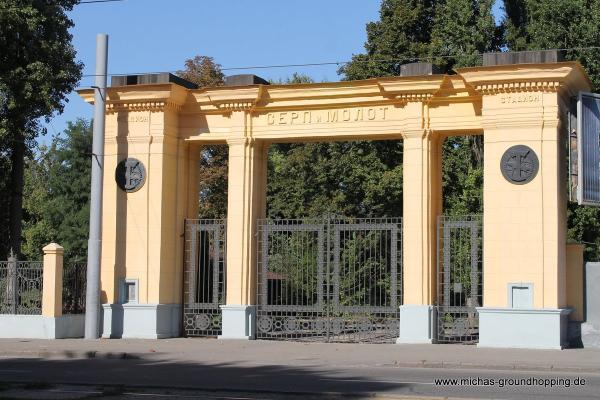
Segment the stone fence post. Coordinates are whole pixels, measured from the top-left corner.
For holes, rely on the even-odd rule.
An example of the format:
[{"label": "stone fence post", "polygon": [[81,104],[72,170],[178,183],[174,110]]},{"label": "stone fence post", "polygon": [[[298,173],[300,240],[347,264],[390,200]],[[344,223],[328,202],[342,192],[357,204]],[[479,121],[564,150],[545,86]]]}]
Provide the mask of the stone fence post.
[{"label": "stone fence post", "polygon": [[10,314],[17,314],[17,296],[18,285],[17,270],[17,260],[11,250],[11,254],[8,260],[7,282],[6,289],[6,297],[8,304],[10,308]]},{"label": "stone fence post", "polygon": [[46,317],[58,317],[62,315],[62,298],[63,276],[63,260],[64,248],[55,243],[51,243],[43,248],[44,255],[43,258],[43,284],[42,307],[42,315]]}]

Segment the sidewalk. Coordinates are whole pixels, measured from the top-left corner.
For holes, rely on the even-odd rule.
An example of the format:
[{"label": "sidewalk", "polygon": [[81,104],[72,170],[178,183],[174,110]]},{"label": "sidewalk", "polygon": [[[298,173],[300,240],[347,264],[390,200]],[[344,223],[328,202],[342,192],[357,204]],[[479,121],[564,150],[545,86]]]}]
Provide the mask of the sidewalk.
[{"label": "sidewalk", "polygon": [[87,341],[80,339],[46,340],[18,339],[0,339],[0,358],[37,358],[60,359],[112,358],[183,361],[200,361],[208,363],[255,365],[315,366],[330,367],[342,366],[346,368],[390,367],[461,368],[473,369],[551,371],[600,373],[600,349],[540,350],[479,348],[465,345],[420,345],[309,343],[265,341],[246,341],[191,338],[178,338],[174,339],[150,340],[119,339]]}]

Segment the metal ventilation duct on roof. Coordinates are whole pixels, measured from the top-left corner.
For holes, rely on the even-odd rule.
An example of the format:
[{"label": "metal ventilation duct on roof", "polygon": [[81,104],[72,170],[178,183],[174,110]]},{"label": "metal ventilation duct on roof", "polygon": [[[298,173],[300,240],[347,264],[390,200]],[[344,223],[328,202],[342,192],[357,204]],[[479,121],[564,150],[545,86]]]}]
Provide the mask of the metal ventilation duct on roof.
[{"label": "metal ventilation duct on roof", "polygon": [[485,53],[483,55],[483,66],[511,65],[512,64],[529,64],[552,63],[564,61],[564,52],[559,50],[542,50],[538,51],[501,52]]},{"label": "metal ventilation duct on roof", "polygon": [[258,76],[251,74],[241,74],[237,75],[226,76],[224,82],[224,86],[245,86],[254,85],[258,84],[269,85],[269,82],[262,78]]},{"label": "metal ventilation duct on roof", "polygon": [[170,73],[158,73],[156,74],[130,75],[124,76],[113,76],[111,79],[111,86],[127,86],[131,85],[154,84],[174,83],[189,89],[195,89],[199,87],[196,84]]}]

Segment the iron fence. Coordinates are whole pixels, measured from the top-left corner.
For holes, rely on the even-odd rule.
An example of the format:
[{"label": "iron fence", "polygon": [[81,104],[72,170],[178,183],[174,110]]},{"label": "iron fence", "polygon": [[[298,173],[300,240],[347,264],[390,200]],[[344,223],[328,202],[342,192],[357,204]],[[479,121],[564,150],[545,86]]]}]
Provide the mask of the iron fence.
[{"label": "iron fence", "polygon": [[478,341],[479,335],[479,321],[476,307],[482,306],[482,242],[483,238],[482,219],[481,215],[439,216],[438,221],[437,304],[437,343],[474,343]]},{"label": "iron fence", "polygon": [[260,220],[258,224],[258,280],[257,337],[264,339],[343,342],[389,342],[397,338],[399,326],[399,306],[401,302],[402,275],[401,260],[401,220],[397,218],[358,219],[354,218],[322,218],[318,219],[302,219]]},{"label": "iron fence", "polygon": [[41,314],[42,308],[43,272],[43,266],[42,262],[36,261],[18,261],[14,259],[0,262],[0,314],[36,315]]},{"label": "iron fence", "polygon": [[221,334],[222,328],[222,316],[220,307],[225,301],[226,236],[226,221],[222,219],[186,219],[185,224],[185,255],[184,278],[184,329],[186,336],[217,336]]},{"label": "iron fence", "polygon": [[85,314],[86,294],[87,262],[73,262],[65,264],[63,271],[63,287],[62,296],[63,314]]}]

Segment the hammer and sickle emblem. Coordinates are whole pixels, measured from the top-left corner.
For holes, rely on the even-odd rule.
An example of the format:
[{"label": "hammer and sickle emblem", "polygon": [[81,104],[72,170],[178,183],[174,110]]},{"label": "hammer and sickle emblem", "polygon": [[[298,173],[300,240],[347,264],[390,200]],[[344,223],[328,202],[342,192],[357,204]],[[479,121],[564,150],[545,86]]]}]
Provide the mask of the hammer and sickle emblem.
[{"label": "hammer and sickle emblem", "polygon": [[115,173],[115,178],[118,186],[123,190],[129,193],[139,190],[143,185],[145,181],[146,175],[145,167],[140,160],[133,158],[128,158],[118,163]]},{"label": "hammer and sickle emblem", "polygon": [[539,167],[539,162],[537,156],[533,150],[527,146],[521,145],[516,145],[506,150],[503,156],[502,155],[500,166],[502,174],[508,181],[514,184],[525,184],[534,179],[537,174]]},{"label": "hammer and sickle emblem", "polygon": [[523,152],[517,151],[511,153],[510,157],[506,163],[506,167],[513,181],[517,182],[521,182],[527,179],[531,174],[533,170],[533,164],[529,157],[530,151],[528,150]]},{"label": "hammer and sickle emblem", "polygon": [[142,179],[142,174],[139,168],[140,161],[133,159],[127,159],[125,165],[125,189],[130,190],[135,189]]}]

